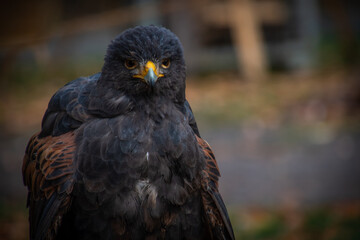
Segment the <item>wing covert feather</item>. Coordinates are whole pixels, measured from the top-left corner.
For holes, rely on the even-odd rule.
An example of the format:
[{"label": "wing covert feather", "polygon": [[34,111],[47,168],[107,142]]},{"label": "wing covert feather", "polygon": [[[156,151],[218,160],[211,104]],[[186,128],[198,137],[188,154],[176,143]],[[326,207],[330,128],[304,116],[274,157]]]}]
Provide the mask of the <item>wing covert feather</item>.
[{"label": "wing covert feather", "polygon": [[216,160],[214,155],[209,145],[206,141],[199,137],[197,139],[199,145],[203,151],[205,158],[206,169],[202,171],[202,180],[201,178],[202,190],[201,195],[202,197],[204,210],[206,214],[206,218],[209,225],[209,228],[213,239],[235,239],[233,231],[227,211],[225,205],[221,196],[218,190],[218,181],[220,174]]},{"label": "wing covert feather", "polygon": [[52,239],[61,223],[61,219],[71,204],[71,193],[73,189],[73,185],[75,180],[74,171],[74,161],[75,145],[74,141],[75,137],[73,132],[69,132],[56,137],[48,136],[40,139],[37,133],[31,138],[28,144],[23,161],[23,168],[22,168],[24,184],[28,187],[28,199],[27,203],[30,210],[29,218],[30,222],[30,239]]}]

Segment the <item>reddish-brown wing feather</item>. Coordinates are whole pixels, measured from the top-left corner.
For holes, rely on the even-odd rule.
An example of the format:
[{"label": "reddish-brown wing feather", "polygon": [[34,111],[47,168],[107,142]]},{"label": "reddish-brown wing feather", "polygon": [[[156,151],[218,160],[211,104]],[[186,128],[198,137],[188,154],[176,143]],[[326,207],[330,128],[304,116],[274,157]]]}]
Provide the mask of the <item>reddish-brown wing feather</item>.
[{"label": "reddish-brown wing feather", "polygon": [[208,143],[204,140],[198,137],[197,136],[197,140],[202,149],[204,153],[205,159],[206,161],[207,173],[212,182],[214,183],[216,188],[218,188],[218,182],[220,175],[219,169],[214,155]]},{"label": "reddish-brown wing feather", "polygon": [[28,144],[23,161],[23,168],[22,168],[24,184],[28,187],[28,206],[30,209],[29,222],[30,220],[30,235],[31,239],[52,239],[61,223],[62,216],[66,212],[70,205],[71,199],[70,195],[73,189],[74,177],[74,167],[73,162],[75,150],[74,136],[74,132],[70,132],[56,137],[48,136],[40,139],[36,133],[31,139]]},{"label": "reddish-brown wing feather", "polygon": [[218,191],[218,181],[220,174],[216,160],[214,155],[208,143],[204,140],[198,137],[197,136],[197,140],[199,145],[203,151],[205,158],[206,163],[206,167],[202,174],[202,190],[201,194],[203,203],[204,210],[206,214],[206,218],[209,225],[209,231],[213,239],[235,239],[232,228],[227,211],[220,194]]}]

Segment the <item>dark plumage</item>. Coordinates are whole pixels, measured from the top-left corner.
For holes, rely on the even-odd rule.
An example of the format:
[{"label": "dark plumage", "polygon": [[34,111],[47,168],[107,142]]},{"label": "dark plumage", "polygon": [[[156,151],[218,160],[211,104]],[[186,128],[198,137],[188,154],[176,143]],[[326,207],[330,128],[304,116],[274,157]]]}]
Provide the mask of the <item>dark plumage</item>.
[{"label": "dark plumage", "polygon": [[209,145],[201,138],[191,109],[185,98],[185,66],[181,44],[176,36],[167,29],[154,26],[130,28],[112,41],[108,48],[102,72],[89,77],[79,78],[67,84],[56,93],[50,101],[42,122],[42,131],[31,138],[27,147],[23,165],[24,184],[29,188],[28,200],[30,228],[30,239],[231,239],[235,239],[226,209],[218,190],[219,173],[216,161]]}]

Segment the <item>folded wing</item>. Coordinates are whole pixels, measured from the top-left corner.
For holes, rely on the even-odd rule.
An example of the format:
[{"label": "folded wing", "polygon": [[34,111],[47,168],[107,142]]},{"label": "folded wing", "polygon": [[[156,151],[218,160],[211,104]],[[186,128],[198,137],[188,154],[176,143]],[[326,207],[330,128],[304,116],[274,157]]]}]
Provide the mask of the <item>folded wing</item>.
[{"label": "folded wing", "polygon": [[37,134],[32,137],[28,144],[23,161],[23,177],[24,183],[28,188],[28,200],[27,204],[30,210],[29,218],[30,222],[30,239],[42,240],[43,239],[53,239],[62,221],[62,218],[67,211],[71,203],[71,194],[75,179],[74,172],[75,137],[73,131],[56,137],[48,136],[40,139]]},{"label": "folded wing", "polygon": [[206,216],[207,224],[208,222],[209,231],[213,239],[235,239],[233,231],[229,217],[225,206],[221,196],[218,190],[218,181],[220,174],[215,157],[210,147],[207,142],[199,137],[197,139],[199,145],[203,151],[205,157],[206,163],[206,167],[202,174],[202,178],[201,182],[202,186],[202,190],[201,194],[202,198],[203,206]]}]

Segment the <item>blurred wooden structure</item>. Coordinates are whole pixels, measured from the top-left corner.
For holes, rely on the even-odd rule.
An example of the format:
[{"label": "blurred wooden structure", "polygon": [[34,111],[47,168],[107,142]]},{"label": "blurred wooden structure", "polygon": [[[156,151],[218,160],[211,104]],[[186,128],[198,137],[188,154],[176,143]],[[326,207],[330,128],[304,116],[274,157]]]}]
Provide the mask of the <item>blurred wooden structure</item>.
[{"label": "blurred wooden structure", "polygon": [[233,41],[236,51],[238,62],[238,69],[241,69],[245,78],[253,80],[262,79],[266,74],[268,65],[264,46],[264,40],[261,31],[261,26],[262,22],[281,23],[286,21],[287,12],[285,6],[281,1],[275,0],[258,1],[250,0],[229,0],[229,1],[209,3],[204,4],[205,8],[201,11],[203,19],[209,23],[224,26],[228,26],[231,30]]},{"label": "blurred wooden structure", "polygon": [[254,10],[253,3],[251,0],[242,0],[238,1],[232,1],[227,6],[229,14],[229,24],[232,32],[233,40],[237,53],[239,63],[242,62],[238,69],[243,69],[244,76],[248,79],[259,79],[263,78],[267,70],[267,66],[264,45],[259,25],[259,18]]},{"label": "blurred wooden structure", "polygon": [[[288,22],[290,13],[286,1],[278,0],[226,0],[222,1],[212,0],[187,0],[181,1],[171,0],[167,1],[161,0],[144,1],[140,0],[123,1],[105,1],[101,3],[94,1],[80,1],[76,5],[70,1],[60,0],[54,0],[51,4],[48,2],[36,4],[25,4],[26,9],[23,11],[13,8],[20,13],[27,12],[26,32],[20,26],[14,31],[2,35],[0,39],[0,49],[10,49],[10,54],[17,54],[21,48],[29,48],[36,52],[34,56],[45,56],[40,52],[46,52],[46,44],[55,39],[71,38],[90,33],[100,32],[106,29],[116,29],[117,33],[130,26],[153,23],[167,26],[179,35],[190,59],[191,66],[195,66],[197,61],[206,60],[206,64],[210,70],[212,66],[221,65],[221,61],[226,61],[228,65],[234,64],[244,77],[251,80],[262,79],[268,71],[269,61],[262,27],[264,24],[281,25]],[[222,48],[213,51],[202,43],[202,38],[206,38],[203,33],[206,29],[215,29],[213,28],[229,30],[231,40],[227,44],[230,48]],[[46,10],[47,21],[38,30],[39,22],[44,22],[43,10]],[[308,2],[313,0],[294,0],[299,6],[304,2]],[[68,14],[76,7],[79,13]],[[224,33],[209,30],[214,35]],[[211,63],[208,59],[214,59],[215,63]],[[234,53],[235,59],[231,58]],[[232,51],[230,55],[228,49]],[[225,50],[226,54],[221,54]]]},{"label": "blurred wooden structure", "polygon": [[[190,11],[194,11],[199,18],[206,23],[229,27],[231,30],[233,41],[238,61],[238,68],[242,71],[244,76],[249,79],[260,79],[266,74],[267,68],[267,63],[263,40],[260,29],[260,25],[262,21],[284,21],[285,12],[286,10],[279,0],[270,0],[257,2],[253,0],[232,0],[221,2],[200,0],[186,6],[186,3],[180,4],[175,1],[170,1],[169,3],[157,1],[153,2],[159,7],[159,12],[147,11],[147,18],[157,17],[153,14],[167,15],[172,14],[177,11],[187,10],[190,5]],[[116,9],[77,18],[66,21],[61,21],[54,30],[40,32],[34,36],[9,36],[1,39],[0,45],[27,45],[46,41],[57,36],[77,34],[88,31],[95,31],[101,29],[108,28],[120,25],[126,25],[137,21],[143,14],[138,10],[149,6],[130,5]]]}]

